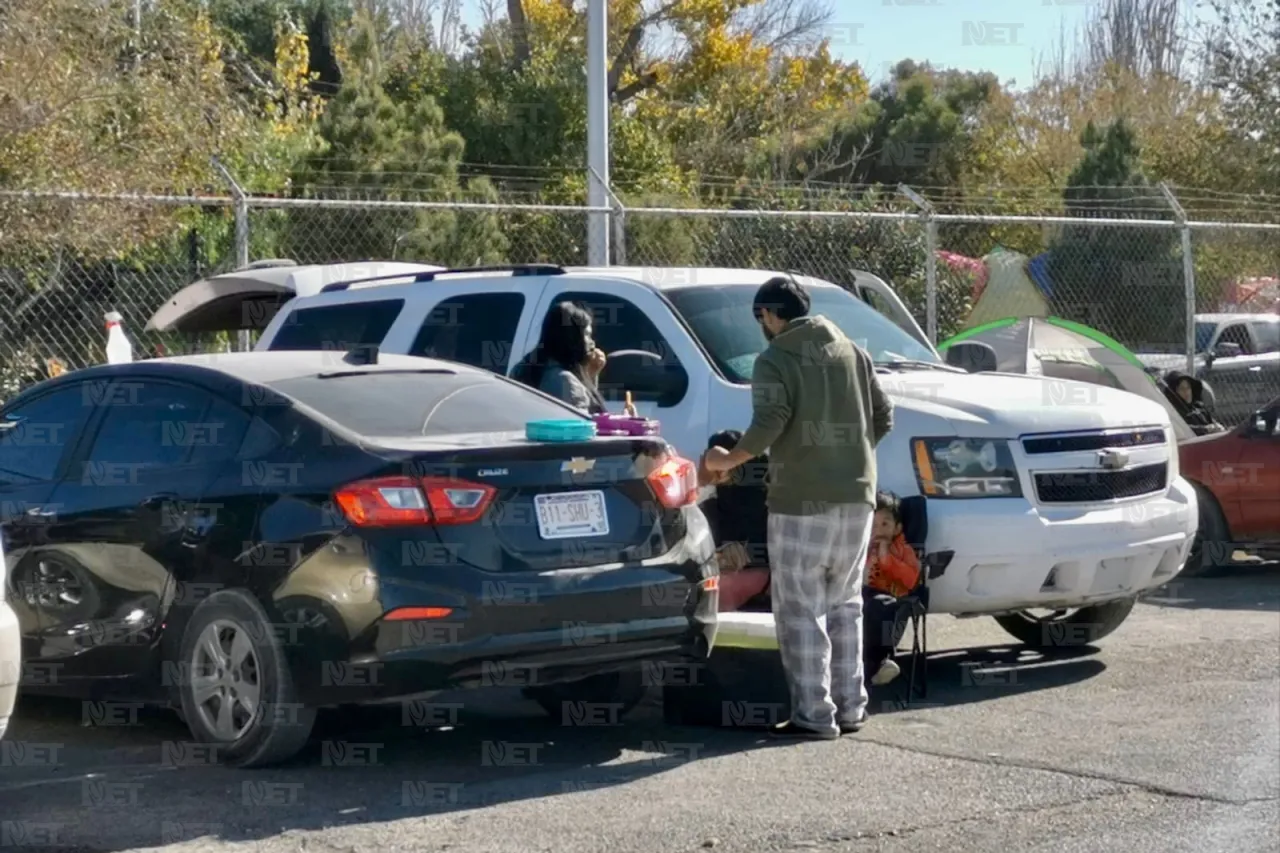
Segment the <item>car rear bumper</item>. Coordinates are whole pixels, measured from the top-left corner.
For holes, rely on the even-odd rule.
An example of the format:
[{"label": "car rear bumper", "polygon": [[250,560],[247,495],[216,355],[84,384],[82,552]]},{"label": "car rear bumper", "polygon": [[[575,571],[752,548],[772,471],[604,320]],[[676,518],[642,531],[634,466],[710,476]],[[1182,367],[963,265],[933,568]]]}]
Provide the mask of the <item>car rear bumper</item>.
[{"label": "car rear bumper", "polygon": [[570,681],[612,671],[676,661],[699,661],[708,658],[716,632],[714,596],[703,596],[710,605],[692,619],[682,617],[617,624],[552,629],[541,632],[459,640],[460,625],[446,622],[390,622],[382,624],[380,645],[394,646],[381,653],[357,656],[324,667],[319,683],[308,684],[301,699],[308,705],[362,704],[462,688],[489,687],[526,687]]},{"label": "car rear bumper", "polygon": [[21,639],[19,626],[16,615],[8,604],[0,601],[0,738],[3,737],[14,708],[21,674]]},{"label": "car rear bumper", "polygon": [[1130,597],[1170,581],[1181,571],[1193,542],[1198,523],[1196,494],[1186,480],[1177,478],[1167,491],[1151,498],[1086,509],[1051,509],[1023,504],[1020,513],[1010,512],[1011,500],[929,501],[929,552],[949,550],[955,553],[941,575],[929,580],[931,612],[959,614],[984,614],[1043,607],[1073,607]]}]

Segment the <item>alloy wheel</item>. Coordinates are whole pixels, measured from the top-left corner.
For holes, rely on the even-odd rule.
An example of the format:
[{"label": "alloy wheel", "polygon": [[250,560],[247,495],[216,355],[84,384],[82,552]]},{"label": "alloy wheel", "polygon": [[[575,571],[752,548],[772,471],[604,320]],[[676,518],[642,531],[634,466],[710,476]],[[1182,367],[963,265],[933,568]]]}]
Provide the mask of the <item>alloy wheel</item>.
[{"label": "alloy wheel", "polygon": [[261,705],[261,666],[251,638],[243,626],[228,620],[215,620],[202,631],[192,654],[190,687],[195,710],[205,728],[220,741],[233,742],[242,737],[256,719]]}]

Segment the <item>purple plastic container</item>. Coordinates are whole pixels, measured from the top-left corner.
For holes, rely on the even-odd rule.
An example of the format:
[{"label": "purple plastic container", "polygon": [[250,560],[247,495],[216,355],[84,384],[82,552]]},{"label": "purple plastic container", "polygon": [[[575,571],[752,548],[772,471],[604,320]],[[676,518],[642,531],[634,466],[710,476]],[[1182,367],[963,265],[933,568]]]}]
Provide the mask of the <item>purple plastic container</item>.
[{"label": "purple plastic container", "polygon": [[658,421],[653,419],[606,413],[594,415],[598,436],[656,436],[660,434],[660,425]]}]

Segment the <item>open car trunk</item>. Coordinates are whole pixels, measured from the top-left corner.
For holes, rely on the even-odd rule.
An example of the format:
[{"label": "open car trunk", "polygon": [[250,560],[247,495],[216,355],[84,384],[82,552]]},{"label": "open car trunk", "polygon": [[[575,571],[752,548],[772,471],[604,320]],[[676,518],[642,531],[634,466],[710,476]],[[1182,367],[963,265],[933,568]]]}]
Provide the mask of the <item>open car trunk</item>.
[{"label": "open car trunk", "polygon": [[402,273],[408,275],[442,269],[438,266],[397,262],[360,262],[356,263],[300,266],[291,261],[261,261],[242,269],[199,280],[181,289],[153,314],[146,327],[146,331],[193,333],[232,331],[263,331],[283,305],[296,296],[314,295],[328,284]]}]

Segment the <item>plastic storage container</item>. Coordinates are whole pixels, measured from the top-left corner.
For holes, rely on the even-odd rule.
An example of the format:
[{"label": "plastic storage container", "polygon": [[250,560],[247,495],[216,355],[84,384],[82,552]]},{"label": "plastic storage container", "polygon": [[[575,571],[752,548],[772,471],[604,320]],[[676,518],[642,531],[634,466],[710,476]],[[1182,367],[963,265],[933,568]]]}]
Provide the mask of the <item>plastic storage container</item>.
[{"label": "plastic storage container", "polygon": [[594,416],[597,434],[603,436],[655,436],[660,434],[660,423],[654,419],[606,413],[602,413]]},{"label": "plastic storage container", "polygon": [[526,436],[528,440],[543,442],[566,442],[587,440],[595,437],[597,433],[596,424],[590,420],[565,419],[529,421],[526,425]]}]

